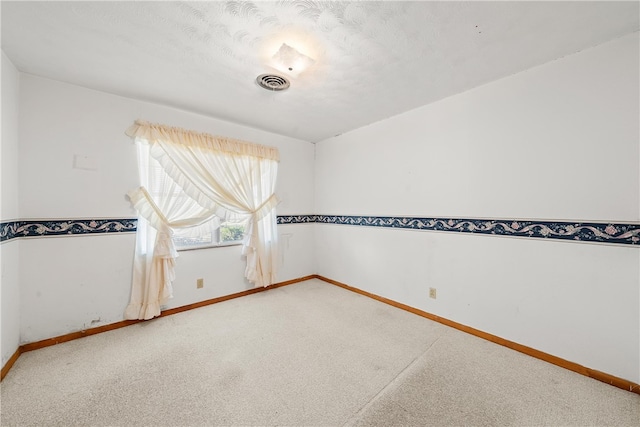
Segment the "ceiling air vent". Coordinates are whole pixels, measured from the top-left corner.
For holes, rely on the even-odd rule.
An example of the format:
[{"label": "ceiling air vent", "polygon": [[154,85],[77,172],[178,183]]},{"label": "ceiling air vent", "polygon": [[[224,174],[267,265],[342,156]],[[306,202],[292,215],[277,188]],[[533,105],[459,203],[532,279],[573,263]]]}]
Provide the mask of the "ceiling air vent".
[{"label": "ceiling air vent", "polygon": [[290,87],[290,82],[284,77],[278,75],[272,74],[260,74],[256,79],[258,85],[265,89],[273,91],[281,91],[286,89]]}]

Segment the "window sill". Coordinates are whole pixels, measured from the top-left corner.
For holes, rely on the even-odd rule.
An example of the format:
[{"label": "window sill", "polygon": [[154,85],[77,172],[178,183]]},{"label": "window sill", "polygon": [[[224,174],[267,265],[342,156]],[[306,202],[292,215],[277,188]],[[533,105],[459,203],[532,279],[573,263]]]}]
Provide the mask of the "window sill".
[{"label": "window sill", "polygon": [[180,248],[176,249],[178,252],[189,251],[207,249],[219,248],[235,246],[240,246],[242,245],[242,241],[235,241],[231,242],[227,242],[219,244],[213,245],[208,245],[189,247]]}]

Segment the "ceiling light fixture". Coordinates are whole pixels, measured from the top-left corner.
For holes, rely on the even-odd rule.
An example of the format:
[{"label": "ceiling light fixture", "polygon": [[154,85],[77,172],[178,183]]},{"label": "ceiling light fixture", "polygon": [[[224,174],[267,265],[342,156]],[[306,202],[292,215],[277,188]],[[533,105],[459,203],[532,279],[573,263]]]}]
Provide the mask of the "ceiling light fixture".
[{"label": "ceiling light fixture", "polygon": [[272,63],[273,67],[286,74],[296,77],[315,63],[315,60],[301,53],[294,48],[284,43],[283,43],[277,52],[272,57]]}]

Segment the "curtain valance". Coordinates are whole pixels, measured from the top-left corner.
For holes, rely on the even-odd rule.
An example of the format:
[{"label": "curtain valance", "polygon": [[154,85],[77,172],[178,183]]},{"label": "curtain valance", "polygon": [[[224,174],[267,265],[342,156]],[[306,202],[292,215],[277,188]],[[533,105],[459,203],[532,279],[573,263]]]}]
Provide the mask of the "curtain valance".
[{"label": "curtain valance", "polygon": [[159,124],[154,124],[140,120],[136,120],[133,125],[127,129],[126,134],[134,139],[139,138],[149,141],[151,143],[161,140],[201,149],[224,152],[229,154],[244,155],[272,160],[279,161],[279,152],[277,148],[265,146],[225,137],[215,136],[209,134],[192,131],[176,127],[171,127]]}]

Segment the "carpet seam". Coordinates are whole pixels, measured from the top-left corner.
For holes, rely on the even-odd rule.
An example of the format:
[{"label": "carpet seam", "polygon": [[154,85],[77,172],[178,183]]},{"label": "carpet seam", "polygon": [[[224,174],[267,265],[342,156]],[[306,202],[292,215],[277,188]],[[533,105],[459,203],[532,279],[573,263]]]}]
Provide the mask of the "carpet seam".
[{"label": "carpet seam", "polygon": [[430,352],[435,345],[442,337],[451,332],[447,327],[442,335],[438,336],[427,348],[412,360],[395,376],[385,385],[370,399],[355,412],[352,416],[348,418],[346,422],[341,425],[344,427],[351,425],[352,421],[355,421],[362,412],[373,403],[378,400],[380,396],[406,372],[410,368],[420,359],[422,359],[426,354]]}]

